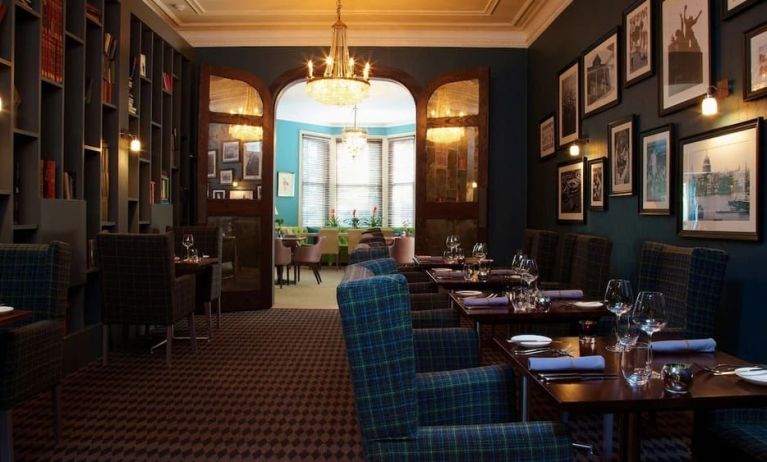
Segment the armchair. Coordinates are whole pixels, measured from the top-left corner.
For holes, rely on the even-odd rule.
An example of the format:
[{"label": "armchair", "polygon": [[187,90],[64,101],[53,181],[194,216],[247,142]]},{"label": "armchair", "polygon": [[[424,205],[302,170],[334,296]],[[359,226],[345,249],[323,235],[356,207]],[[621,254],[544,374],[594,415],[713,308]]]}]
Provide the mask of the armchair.
[{"label": "armchair", "polygon": [[319,285],[322,281],[320,274],[322,251],[325,239],[325,236],[320,236],[315,244],[297,247],[294,252],[292,258],[292,264],[294,268],[294,279],[296,283],[300,281],[300,267],[303,265],[310,266],[314,274],[316,280]]}]

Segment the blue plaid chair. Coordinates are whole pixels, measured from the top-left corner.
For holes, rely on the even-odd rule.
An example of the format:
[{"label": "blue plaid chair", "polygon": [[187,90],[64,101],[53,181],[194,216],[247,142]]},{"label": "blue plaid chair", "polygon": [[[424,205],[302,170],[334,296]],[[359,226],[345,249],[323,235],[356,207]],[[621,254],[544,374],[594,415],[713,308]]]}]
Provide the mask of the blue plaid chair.
[{"label": "blue plaid chair", "polygon": [[540,283],[541,288],[552,289],[581,289],[587,297],[603,297],[607,282],[609,278],[612,243],[607,237],[583,234],[568,234],[561,237],[559,241],[559,247],[553,281],[544,280]]},{"label": "blue plaid chair", "polygon": [[708,461],[730,460],[737,461],[767,461],[767,408],[751,408],[747,409],[731,409],[721,410],[705,413],[697,413],[695,417],[695,432],[694,451],[699,460]]},{"label": "blue plaid chair", "polygon": [[498,366],[419,373],[416,346],[422,339],[414,339],[406,278],[401,275],[385,275],[342,282],[337,289],[338,300],[366,459],[370,461],[496,461],[571,461],[573,457],[569,439],[560,425],[546,422],[510,423],[514,410],[513,372],[509,366]]},{"label": "blue plaid chair", "polygon": [[52,391],[54,415],[54,437],[59,440],[59,381],[62,376],[64,327],[68,285],[70,280],[71,248],[67,243],[55,241],[46,245],[0,244],[0,300],[16,309],[32,311],[32,317],[0,329],[0,460],[13,460],[13,447],[11,431],[12,407],[47,390]]},{"label": "blue plaid chair", "polygon": [[354,264],[366,261],[386,258],[390,257],[388,246],[367,246],[365,247],[358,247],[354,250],[353,250],[349,256],[349,264]]},{"label": "blue plaid chair", "polygon": [[553,281],[557,280],[555,273],[555,264],[557,257],[557,251],[559,243],[559,234],[552,231],[533,229],[525,229],[523,249],[525,254],[535,259],[539,270],[539,280],[544,281]]}]

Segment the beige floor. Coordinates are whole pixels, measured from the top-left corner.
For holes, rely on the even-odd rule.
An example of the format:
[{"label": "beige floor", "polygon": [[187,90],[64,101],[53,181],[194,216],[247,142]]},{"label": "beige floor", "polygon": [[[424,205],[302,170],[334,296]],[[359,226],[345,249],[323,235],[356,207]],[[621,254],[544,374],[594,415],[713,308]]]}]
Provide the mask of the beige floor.
[{"label": "beige floor", "polygon": [[[336,289],[343,275],[343,266],[338,270],[334,267],[323,266],[320,273],[322,278],[322,283],[318,285],[311,270],[307,268],[302,268],[301,275],[301,281],[296,285],[291,284],[290,286],[284,285],[282,289],[275,285],[275,299],[274,308],[319,308],[323,309],[332,308],[337,308],[336,295]],[[292,270],[291,272],[291,283],[292,281]]]}]

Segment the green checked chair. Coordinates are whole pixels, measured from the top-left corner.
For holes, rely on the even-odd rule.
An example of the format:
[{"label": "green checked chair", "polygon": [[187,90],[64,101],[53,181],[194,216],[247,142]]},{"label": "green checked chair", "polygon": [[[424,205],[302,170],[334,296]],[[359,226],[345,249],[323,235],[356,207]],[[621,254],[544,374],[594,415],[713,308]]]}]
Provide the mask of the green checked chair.
[{"label": "green checked chair", "polygon": [[[414,270],[410,267],[404,266],[400,270],[408,279],[411,294],[412,293],[435,293],[439,290],[424,273],[420,271]],[[352,252],[349,257],[349,264],[356,264],[371,260],[386,259],[391,257],[390,252],[388,247],[377,246],[375,247],[359,247]]]},{"label": "green checked chair", "polygon": [[569,438],[559,424],[544,422],[516,423],[510,421],[514,411],[513,371],[509,366],[493,366],[446,371],[418,372],[418,331],[411,328],[411,313],[406,278],[395,274],[341,282],[337,290],[339,306],[366,460],[371,461],[571,461],[573,457]]},{"label": "green checked chair", "polygon": [[372,246],[368,247],[358,247],[349,254],[349,264],[355,264],[370,260],[389,258],[390,256],[388,247],[384,246]]},{"label": "green checked chair", "polygon": [[0,329],[0,461],[13,461],[12,420],[12,407],[45,391],[51,391],[53,399],[54,435],[57,441],[59,436],[59,381],[62,377],[64,325],[68,286],[70,281],[71,249],[67,243],[55,241],[45,245],[0,244],[0,301],[17,309],[33,311],[32,317]]}]

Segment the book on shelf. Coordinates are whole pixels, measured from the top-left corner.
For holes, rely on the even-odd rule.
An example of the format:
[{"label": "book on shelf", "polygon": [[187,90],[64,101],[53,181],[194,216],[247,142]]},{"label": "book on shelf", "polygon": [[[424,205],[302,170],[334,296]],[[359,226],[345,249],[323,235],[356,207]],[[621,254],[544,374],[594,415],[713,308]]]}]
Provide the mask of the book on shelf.
[{"label": "book on shelf", "polygon": [[54,82],[63,83],[64,52],[63,21],[63,0],[42,0],[41,43],[41,73],[42,77]]},{"label": "book on shelf", "polygon": [[172,75],[164,72],[162,74],[162,89],[167,92],[172,93],[173,89],[173,82]]},{"label": "book on shelf", "polygon": [[150,204],[154,204],[155,202],[155,193],[156,185],[155,181],[151,180],[150,179],[149,186],[149,200]]},{"label": "book on shelf", "polygon": [[100,171],[101,175],[100,188],[100,211],[101,221],[109,221],[109,147],[102,139],[102,144],[100,158]]},{"label": "book on shelf", "polygon": [[170,202],[170,181],[168,175],[167,177],[167,172],[163,172],[161,179],[160,203],[167,204]]},{"label": "book on shelf", "polygon": [[40,160],[40,177],[41,197],[47,199],[56,198],[56,162],[52,160]]},{"label": "book on shelf", "polygon": [[87,17],[96,22],[101,22],[101,13],[99,9],[95,4],[86,1],[86,17]]},{"label": "book on shelf", "polygon": [[63,185],[62,183],[63,191],[63,199],[71,200],[76,198],[75,183],[75,178],[76,172],[64,171],[63,174]]},{"label": "book on shelf", "polygon": [[142,53],[139,56],[139,72],[141,77],[147,77],[147,64],[146,55]]},{"label": "book on shelf", "polygon": [[115,55],[118,41],[111,33],[105,33],[103,39],[103,47],[104,59],[102,65],[102,101],[108,103],[112,103],[113,87],[116,80],[115,77]]}]

